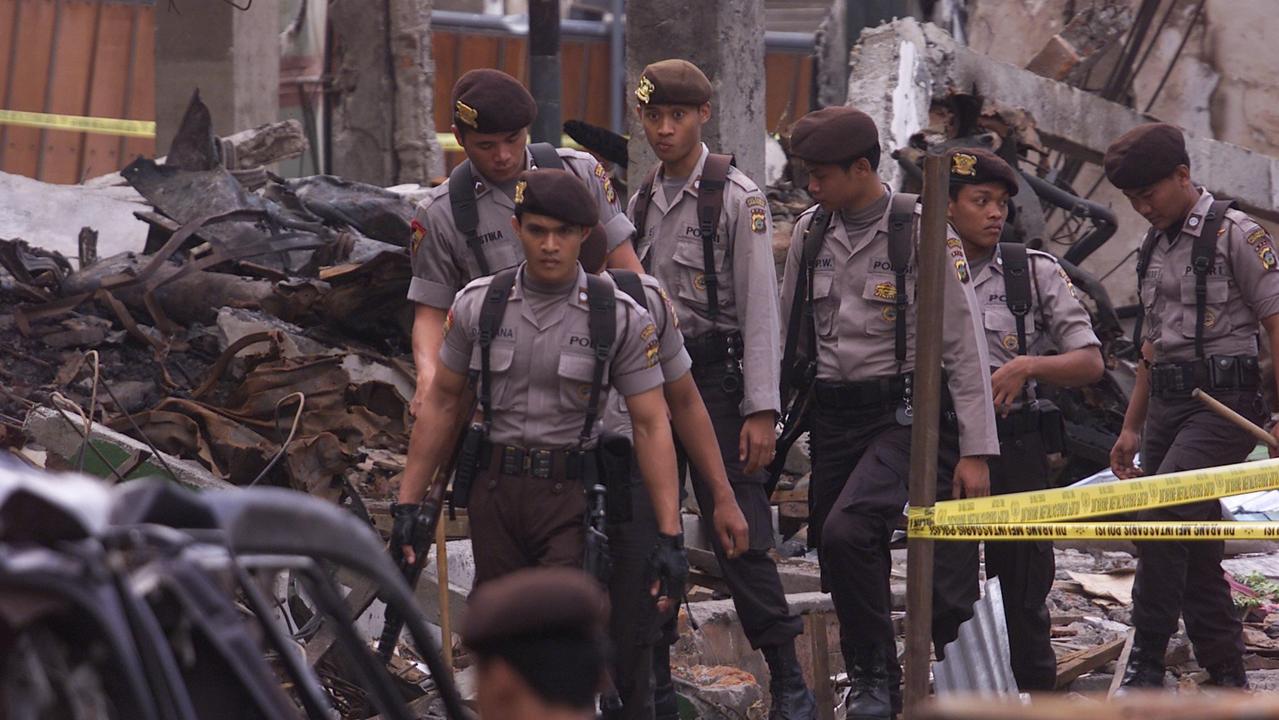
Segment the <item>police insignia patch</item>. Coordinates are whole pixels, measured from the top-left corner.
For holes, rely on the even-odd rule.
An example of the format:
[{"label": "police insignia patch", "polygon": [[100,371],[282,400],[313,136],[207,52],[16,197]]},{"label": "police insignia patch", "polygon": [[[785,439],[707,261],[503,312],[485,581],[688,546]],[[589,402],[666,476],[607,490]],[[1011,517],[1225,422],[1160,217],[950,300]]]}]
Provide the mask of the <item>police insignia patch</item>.
[{"label": "police insignia patch", "polygon": [[648,323],[642,330],[640,335],[642,340],[647,341],[653,337],[656,333],[655,327],[652,323]]},{"label": "police insignia patch", "polygon": [[647,345],[645,349],[646,367],[651,368],[657,364],[659,357],[659,347],[655,340]]},{"label": "police insignia patch", "polygon": [[704,273],[697,273],[694,277],[693,283],[695,288],[700,291],[705,291],[706,287],[705,277]]},{"label": "police insignia patch", "polygon": [[962,248],[962,243],[960,239],[953,237],[947,237],[946,245],[951,248]]},{"label": "police insignia patch", "polygon": [[955,153],[952,157],[952,173],[958,176],[969,177],[975,177],[976,173],[975,166],[977,162],[977,158],[973,155],[965,153]]},{"label": "police insignia patch", "polygon": [[1268,237],[1267,231],[1263,228],[1258,227],[1247,236],[1247,241],[1249,245],[1255,245],[1263,239]]},{"label": "police insignia patch", "polygon": [[478,130],[478,112],[474,108],[459,100],[455,105],[455,113],[457,118],[467,125]]},{"label": "police insignia patch", "polygon": [[879,299],[890,300],[896,299],[897,292],[896,287],[893,283],[883,282],[875,285],[874,290],[874,296]]},{"label": "police insignia patch", "polygon": [[968,265],[965,259],[955,259],[954,264],[957,276],[961,283],[968,283],[970,279],[970,275]]},{"label": "police insignia patch", "polygon": [[888,306],[881,309],[881,318],[886,322],[892,322],[896,321],[897,311],[894,306]]},{"label": "police insignia patch", "polygon": [[594,173],[597,178],[603,178],[606,176],[606,172],[602,165],[597,162],[594,168]]},{"label": "police insignia patch", "polygon": [[1272,270],[1279,264],[1279,260],[1270,244],[1266,243],[1258,246],[1257,251],[1261,263],[1266,270]]},{"label": "police insignia patch", "polygon": [[1204,325],[1206,328],[1210,328],[1214,326],[1218,317],[1210,310],[1205,310]]},{"label": "police insignia patch", "polygon": [[602,184],[604,189],[607,201],[611,204],[615,204],[617,200],[616,194],[608,177],[604,177],[602,180]]},{"label": "police insignia patch", "polygon": [[1017,335],[1004,335],[1001,341],[1002,346],[1009,351],[1016,351],[1018,347]]},{"label": "police insignia patch", "polygon": [[525,180],[521,180],[516,183],[514,194],[514,203],[517,205],[523,204],[524,200],[524,194],[527,183]]},{"label": "police insignia patch", "polygon": [[765,212],[762,207],[752,207],[750,210],[752,231],[756,233],[763,233],[766,229],[766,221]]},{"label": "police insignia patch", "polygon": [[422,241],[426,234],[426,229],[416,218],[411,221],[411,250],[412,254],[416,255]]},{"label": "police insignia patch", "polygon": [[655,90],[655,86],[647,76],[642,75],[635,91],[635,97],[642,103],[647,104],[651,97],[651,93]]},{"label": "police insignia patch", "polygon": [[764,208],[767,204],[763,197],[753,195],[747,197],[744,204],[749,208]]},{"label": "police insignia patch", "polygon": [[1067,289],[1070,293],[1072,297],[1076,298],[1078,297],[1074,287],[1073,288],[1073,283],[1066,271],[1059,264],[1057,267],[1057,272],[1063,281]]},{"label": "police insignia patch", "polygon": [[453,325],[454,321],[454,312],[451,307],[447,315],[443,327],[443,334],[447,335]]},{"label": "police insignia patch", "polygon": [[674,310],[673,305],[664,287],[659,286],[658,290],[659,294],[665,305],[667,317],[670,319],[676,329],[679,329],[679,324],[678,317]]}]

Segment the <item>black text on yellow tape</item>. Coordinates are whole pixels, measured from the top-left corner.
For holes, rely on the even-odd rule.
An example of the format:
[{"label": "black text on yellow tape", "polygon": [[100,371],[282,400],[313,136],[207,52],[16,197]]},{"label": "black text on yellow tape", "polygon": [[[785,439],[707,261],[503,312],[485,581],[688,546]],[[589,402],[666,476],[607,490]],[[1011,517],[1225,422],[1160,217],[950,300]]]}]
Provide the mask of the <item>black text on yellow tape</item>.
[{"label": "black text on yellow tape", "polygon": [[1133,480],[1071,488],[1064,488],[940,502],[931,508],[910,508],[909,518],[937,526],[1026,524],[1033,523],[1051,523],[1175,505],[1279,488],[1279,458],[1214,468],[1174,473]]},{"label": "black text on yellow tape", "polygon": [[55,114],[9,110],[0,110],[0,124],[45,129],[63,130],[131,137],[150,138],[155,137],[155,122],[151,121]]},{"label": "black text on yellow tape", "polygon": [[915,538],[926,538],[938,541],[1122,540],[1131,541],[1259,540],[1279,540],[1279,522],[1110,522],[999,524],[937,525],[917,517],[909,522],[909,536]]}]

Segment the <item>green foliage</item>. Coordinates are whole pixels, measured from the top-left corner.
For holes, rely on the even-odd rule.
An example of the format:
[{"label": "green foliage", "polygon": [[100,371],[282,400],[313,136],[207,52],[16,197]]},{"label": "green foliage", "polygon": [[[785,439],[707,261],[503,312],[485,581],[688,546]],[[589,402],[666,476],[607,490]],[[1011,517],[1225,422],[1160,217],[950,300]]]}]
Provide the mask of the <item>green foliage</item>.
[{"label": "green foliage", "polygon": [[1269,604],[1279,602],[1279,584],[1271,580],[1259,572],[1254,572],[1246,575],[1234,577],[1237,581],[1253,590],[1258,596],[1251,597],[1237,593],[1232,593],[1234,603],[1238,608],[1249,609],[1259,607],[1264,604]]}]

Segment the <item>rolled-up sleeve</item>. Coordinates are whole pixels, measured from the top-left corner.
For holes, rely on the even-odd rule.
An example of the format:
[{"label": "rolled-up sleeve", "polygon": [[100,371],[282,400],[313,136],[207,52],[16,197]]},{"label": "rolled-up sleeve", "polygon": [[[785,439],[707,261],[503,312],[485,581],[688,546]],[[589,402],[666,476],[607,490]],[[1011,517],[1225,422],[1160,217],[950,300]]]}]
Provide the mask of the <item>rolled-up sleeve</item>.
[{"label": "rolled-up sleeve", "polygon": [[412,223],[411,256],[412,277],[407,295],[409,301],[441,309],[451,307],[455,296],[465,283],[461,268],[453,252],[452,234],[456,232],[453,227],[451,217],[440,204],[447,205],[447,194],[433,194],[419,204]]},{"label": "rolled-up sleeve", "polygon": [[612,387],[625,397],[637,395],[662,386],[664,381],[660,360],[660,345],[655,325],[647,312],[632,303],[618,301],[618,341],[610,366],[610,380]]}]

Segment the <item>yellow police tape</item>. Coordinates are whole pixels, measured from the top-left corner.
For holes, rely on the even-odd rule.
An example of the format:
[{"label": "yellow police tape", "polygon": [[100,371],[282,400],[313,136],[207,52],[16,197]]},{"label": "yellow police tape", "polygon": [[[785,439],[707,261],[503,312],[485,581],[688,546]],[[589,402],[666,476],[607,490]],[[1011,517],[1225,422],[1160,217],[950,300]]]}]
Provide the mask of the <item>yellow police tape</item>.
[{"label": "yellow police tape", "polygon": [[940,502],[930,508],[909,508],[908,531],[911,536],[947,540],[1123,539],[1129,540],[1192,539],[1279,539],[1279,522],[1111,522],[1069,523],[1065,521],[1157,508],[1279,488],[1279,458],[1215,468],[1179,472],[1134,480],[1071,488],[1064,488]]},{"label": "yellow police tape", "polygon": [[9,110],[0,110],[0,124],[46,129],[63,130],[132,137],[151,138],[155,137],[155,122],[151,121],[55,114]]}]

